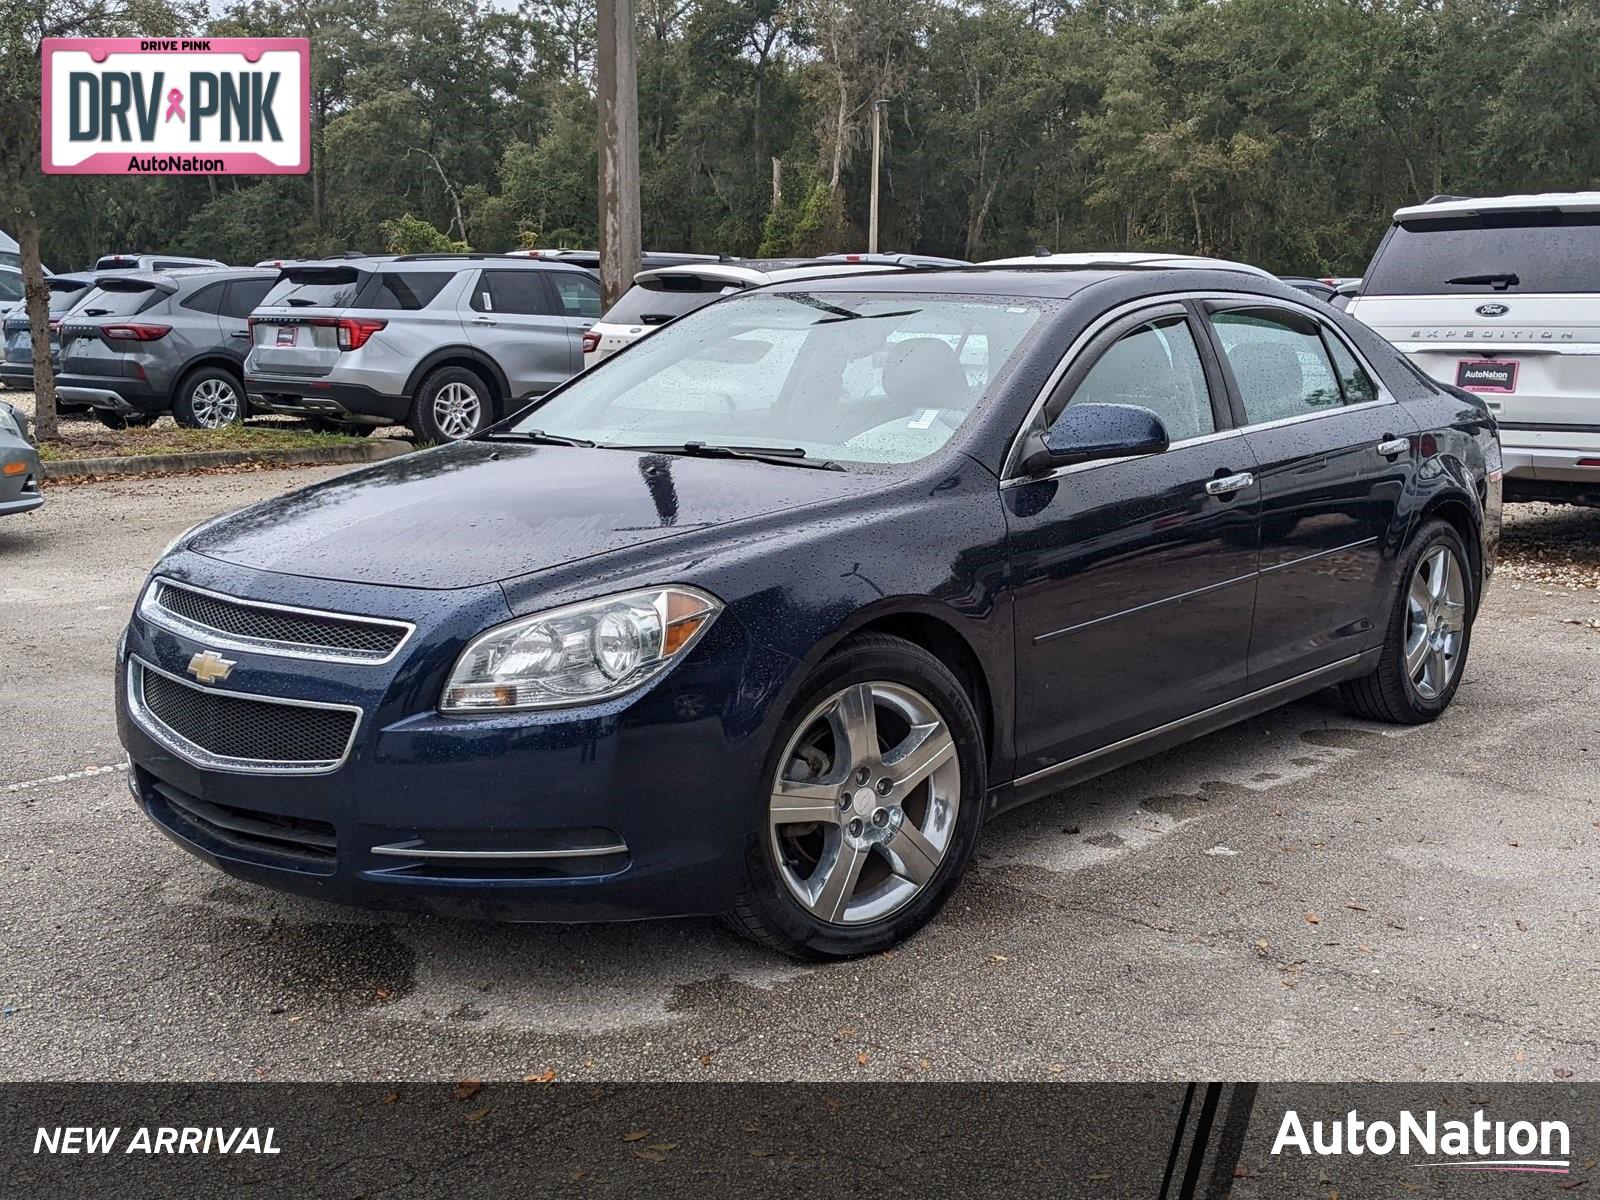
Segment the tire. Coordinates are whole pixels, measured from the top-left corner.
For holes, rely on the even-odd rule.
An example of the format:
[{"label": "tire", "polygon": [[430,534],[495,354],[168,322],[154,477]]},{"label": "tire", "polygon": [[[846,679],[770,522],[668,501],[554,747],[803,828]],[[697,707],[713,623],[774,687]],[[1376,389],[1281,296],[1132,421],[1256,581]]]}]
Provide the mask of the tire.
[{"label": "tire", "polygon": [[93,413],[103,425],[114,430],[121,430],[146,427],[154,424],[158,418],[158,414],[143,413],[126,415],[109,410],[96,408]]},{"label": "tire", "polygon": [[[930,652],[898,638],[871,633],[851,640],[812,671],[787,710],[763,769],[763,786],[745,853],[744,875],[729,921],[743,935],[792,957],[815,961],[846,959],[882,951],[914,933],[934,915],[950,895],[971,859],[982,823],[987,774],[982,732],[971,701],[952,672]],[[876,733],[868,752],[850,756],[847,734],[851,730]],[[793,807],[785,821],[774,820],[774,793],[782,791]],[[872,699],[872,726],[858,719]],[[840,762],[840,746],[851,761]],[[919,733],[935,722],[934,733]]]},{"label": "tire", "polygon": [[238,376],[220,367],[202,367],[185,376],[175,391],[173,403],[173,416],[178,424],[187,428],[217,429],[242,423],[249,411],[244,387]]},{"label": "tire", "polygon": [[426,377],[418,391],[407,424],[418,438],[427,443],[441,443],[459,441],[483,429],[497,419],[495,402],[492,390],[481,376],[466,368],[449,366],[437,369]]},{"label": "tire", "polygon": [[1444,520],[1427,520],[1408,548],[1397,576],[1399,583],[1377,668],[1370,675],[1341,685],[1342,698],[1355,715],[1369,720],[1408,725],[1432,722],[1449,706],[1460,684],[1470,646],[1477,596],[1468,553],[1459,533]]}]

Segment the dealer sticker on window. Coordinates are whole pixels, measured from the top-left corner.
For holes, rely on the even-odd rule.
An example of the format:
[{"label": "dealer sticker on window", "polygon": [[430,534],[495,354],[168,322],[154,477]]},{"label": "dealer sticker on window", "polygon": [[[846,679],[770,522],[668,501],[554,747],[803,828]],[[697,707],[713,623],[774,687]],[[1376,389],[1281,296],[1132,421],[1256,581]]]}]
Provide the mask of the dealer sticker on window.
[{"label": "dealer sticker on window", "polygon": [[309,39],[299,38],[47,38],[42,41],[43,171],[58,174],[295,174],[309,171]]},{"label": "dealer sticker on window", "polygon": [[1458,363],[1456,386],[1471,391],[1485,393],[1507,394],[1514,393],[1519,365],[1516,361],[1502,360],[1463,360]]}]

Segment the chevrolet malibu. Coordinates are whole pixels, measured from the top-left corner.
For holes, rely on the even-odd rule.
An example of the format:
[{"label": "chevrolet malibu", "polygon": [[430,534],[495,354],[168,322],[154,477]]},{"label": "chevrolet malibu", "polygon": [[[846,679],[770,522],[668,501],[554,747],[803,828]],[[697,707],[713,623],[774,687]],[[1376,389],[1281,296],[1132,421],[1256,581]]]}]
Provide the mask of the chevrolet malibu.
[{"label": "chevrolet malibu", "polygon": [[718,912],[771,948],[819,960],[875,952],[918,929],[958,885],[986,818],[1221,726],[1336,684],[1359,716],[1407,724],[1434,720],[1455,696],[1498,541],[1501,467],[1492,418],[1478,398],[1430,381],[1362,325],[1268,277],[1217,267],[978,268],[800,281],[731,296],[669,325],[473,439],[346,475],[207,523],[177,539],[144,586],[118,654],[119,727],[138,804],[179,845],[237,877],[318,897],[501,919],[573,921]]}]

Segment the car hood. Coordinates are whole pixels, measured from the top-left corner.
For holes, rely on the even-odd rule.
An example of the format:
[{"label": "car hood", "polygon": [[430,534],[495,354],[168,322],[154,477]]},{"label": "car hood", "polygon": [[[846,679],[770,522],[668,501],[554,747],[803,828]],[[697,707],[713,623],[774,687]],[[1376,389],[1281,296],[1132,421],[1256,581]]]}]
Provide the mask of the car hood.
[{"label": "car hood", "polygon": [[712,460],[614,450],[474,442],[409,455],[253,506],[206,526],[188,544],[189,551],[237,565],[298,576],[428,589],[457,588],[495,582],[685,533],[849,496],[884,484],[880,475],[795,468],[746,460]]}]

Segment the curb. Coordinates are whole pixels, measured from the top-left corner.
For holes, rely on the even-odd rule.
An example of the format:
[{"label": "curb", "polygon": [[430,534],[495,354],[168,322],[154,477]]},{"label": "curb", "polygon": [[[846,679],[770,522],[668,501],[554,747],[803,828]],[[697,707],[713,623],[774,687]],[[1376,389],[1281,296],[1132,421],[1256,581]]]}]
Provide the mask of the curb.
[{"label": "curb", "polygon": [[333,464],[377,462],[411,452],[415,447],[400,439],[388,438],[346,446],[281,449],[202,451],[170,454],[48,461],[41,464],[45,480],[81,479],[91,477],[181,474],[203,469],[248,466],[284,467]]}]

